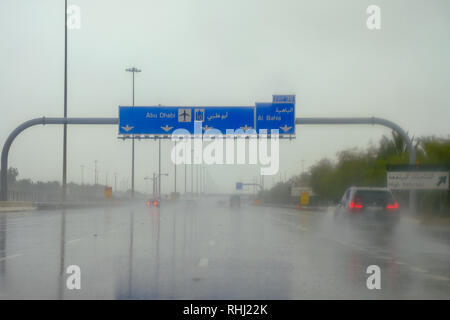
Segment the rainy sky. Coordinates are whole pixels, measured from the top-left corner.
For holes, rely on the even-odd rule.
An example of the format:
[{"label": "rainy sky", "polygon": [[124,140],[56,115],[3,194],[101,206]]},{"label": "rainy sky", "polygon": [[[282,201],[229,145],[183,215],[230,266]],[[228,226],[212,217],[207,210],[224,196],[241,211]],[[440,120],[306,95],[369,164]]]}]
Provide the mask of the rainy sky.
[{"label": "rainy sky", "polygon": [[[131,75],[124,70],[133,65],[143,70],[136,76],[135,93],[136,105],[181,105],[252,106],[256,102],[270,102],[273,94],[296,93],[296,117],[320,117],[377,116],[396,122],[413,136],[434,135],[446,137],[450,134],[450,2],[446,0],[372,1],[228,0],[128,0],[70,0],[68,5],[77,5],[81,11],[81,28],[68,31],[68,116],[73,117],[117,117],[119,105],[131,105]],[[63,115],[64,46],[64,2],[60,0],[1,0],[0,5],[0,141],[2,145],[10,132],[21,123],[35,117],[59,117]],[[80,182],[83,164],[85,184],[94,181],[94,161],[98,160],[99,182],[112,184],[116,172],[118,188],[125,187],[126,179],[131,182],[131,142],[117,139],[117,126],[68,126],[68,181]],[[303,159],[305,170],[323,157],[334,159],[338,151],[350,148],[364,148],[390,133],[387,128],[367,126],[296,126],[296,140],[280,142],[280,174],[265,178],[266,187],[282,179],[301,172]],[[11,148],[9,165],[19,169],[20,177],[35,180],[62,180],[62,126],[33,127],[19,136]],[[231,192],[237,181],[248,182],[259,181],[259,167],[247,165],[207,166],[208,191]],[[157,171],[157,143],[150,141],[136,142],[136,188],[141,191],[151,190],[144,177]],[[162,142],[162,171],[170,175],[163,181],[162,192],[173,190],[173,165],[170,161],[171,142]],[[368,5],[378,5],[381,10],[381,30],[369,30],[366,25]],[[179,190],[184,191],[184,166],[177,169]]]}]

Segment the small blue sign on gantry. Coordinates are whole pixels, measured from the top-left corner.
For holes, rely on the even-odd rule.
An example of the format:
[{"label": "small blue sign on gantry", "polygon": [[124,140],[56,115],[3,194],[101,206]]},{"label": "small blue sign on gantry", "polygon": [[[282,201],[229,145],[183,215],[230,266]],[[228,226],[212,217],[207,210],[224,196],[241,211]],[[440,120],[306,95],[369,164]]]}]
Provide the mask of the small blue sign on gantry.
[{"label": "small blue sign on gantry", "polygon": [[273,95],[272,103],[286,103],[295,104],[295,95]]}]

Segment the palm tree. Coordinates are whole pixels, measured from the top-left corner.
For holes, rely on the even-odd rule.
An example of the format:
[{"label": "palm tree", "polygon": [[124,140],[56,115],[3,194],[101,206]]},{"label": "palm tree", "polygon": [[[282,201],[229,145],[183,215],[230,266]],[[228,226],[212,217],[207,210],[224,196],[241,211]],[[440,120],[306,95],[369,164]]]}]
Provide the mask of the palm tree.
[{"label": "palm tree", "polygon": [[[407,145],[403,138],[400,134],[395,131],[392,131],[391,134],[392,135],[391,139],[385,136],[381,139],[379,151],[380,156],[386,158],[393,155],[399,155],[403,154],[407,152]],[[415,147],[416,149],[419,143],[417,140]],[[411,139],[412,144],[415,138],[414,139],[414,135]],[[407,134],[409,136],[408,131]]]}]

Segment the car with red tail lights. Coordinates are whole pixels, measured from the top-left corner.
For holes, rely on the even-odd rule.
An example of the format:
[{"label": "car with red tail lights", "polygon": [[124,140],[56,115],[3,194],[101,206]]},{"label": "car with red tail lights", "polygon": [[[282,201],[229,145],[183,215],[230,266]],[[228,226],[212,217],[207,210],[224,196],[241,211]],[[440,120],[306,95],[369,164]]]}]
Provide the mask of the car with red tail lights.
[{"label": "car with red tail lights", "polygon": [[400,220],[400,209],[398,203],[390,190],[386,188],[364,187],[350,187],[345,192],[337,206],[334,213],[334,218],[337,220],[341,220],[367,222],[377,222],[393,226]]},{"label": "car with red tail lights", "polygon": [[159,207],[160,205],[160,199],[158,198],[153,198],[151,199],[150,199],[146,201],[146,205],[149,207]]}]

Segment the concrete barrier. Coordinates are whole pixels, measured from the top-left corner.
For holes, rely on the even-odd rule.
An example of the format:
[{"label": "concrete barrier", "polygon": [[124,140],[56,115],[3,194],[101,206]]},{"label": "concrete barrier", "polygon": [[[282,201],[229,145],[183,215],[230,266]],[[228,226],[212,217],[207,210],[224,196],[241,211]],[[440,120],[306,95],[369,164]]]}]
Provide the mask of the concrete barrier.
[{"label": "concrete barrier", "polygon": [[291,209],[301,211],[313,211],[318,212],[316,211],[324,212],[328,212],[332,207],[322,207],[316,206],[318,207],[308,206],[304,206],[299,208],[297,205],[293,205],[287,204],[289,205],[281,204],[273,204],[261,203],[257,206],[268,207],[280,208]]},{"label": "concrete barrier", "polygon": [[35,210],[37,206],[34,206],[32,202],[16,201],[0,201],[0,212],[9,212],[22,211],[26,211]]}]

